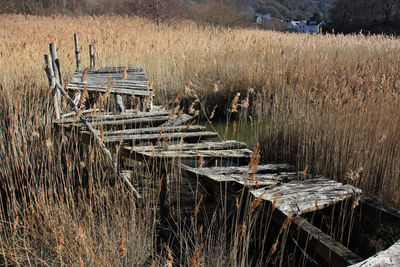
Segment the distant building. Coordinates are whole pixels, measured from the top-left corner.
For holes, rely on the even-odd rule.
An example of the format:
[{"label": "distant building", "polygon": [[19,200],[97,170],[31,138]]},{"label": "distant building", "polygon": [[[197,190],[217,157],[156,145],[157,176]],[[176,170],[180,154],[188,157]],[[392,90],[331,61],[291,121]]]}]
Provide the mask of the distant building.
[{"label": "distant building", "polygon": [[256,23],[258,24],[262,24],[262,17],[260,16],[256,16],[255,19]]},{"label": "distant building", "polygon": [[320,20],[310,20],[308,21],[289,21],[287,25],[287,30],[293,31],[297,31],[301,33],[305,33],[314,34],[320,33],[322,25],[326,24],[325,23],[324,21]]},{"label": "distant building", "polygon": [[287,24],[287,30],[293,31],[297,31],[298,25],[301,22],[297,20],[291,20],[293,21],[289,21]]}]

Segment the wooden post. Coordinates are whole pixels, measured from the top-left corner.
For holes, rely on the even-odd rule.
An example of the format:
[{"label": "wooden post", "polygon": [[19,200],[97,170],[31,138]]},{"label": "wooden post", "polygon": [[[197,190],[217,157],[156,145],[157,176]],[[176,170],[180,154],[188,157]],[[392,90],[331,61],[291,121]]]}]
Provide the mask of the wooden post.
[{"label": "wooden post", "polygon": [[122,96],[118,94],[115,94],[115,110],[117,114],[121,114],[125,112],[125,107],[123,101]]},{"label": "wooden post", "polygon": [[53,97],[55,111],[56,115],[56,119],[60,119],[61,115],[61,104],[60,106],[61,96],[58,99],[57,95],[56,80],[52,62],[51,56],[46,54],[44,56],[46,64],[45,70],[47,74],[49,85],[51,88]]},{"label": "wooden post", "polygon": [[52,66],[56,80],[60,82],[60,74],[58,66],[56,62],[57,61],[58,61],[57,51],[56,46],[54,43],[50,43],[49,46],[50,54],[51,56]]},{"label": "wooden post", "polygon": [[94,68],[95,66],[95,56],[94,47],[93,45],[89,45],[89,49],[90,61],[90,69]]},{"label": "wooden post", "polygon": [[[57,81],[61,83],[61,77],[59,69],[59,61],[57,55],[57,51],[56,46],[53,42],[49,44],[50,56],[51,63],[50,65],[52,68],[55,80],[57,83]],[[53,89],[52,93],[54,98],[54,106],[56,114],[56,118],[59,119],[61,115],[61,95],[59,91],[54,87],[52,87]]]},{"label": "wooden post", "polygon": [[79,48],[78,35],[76,34],[74,34],[75,51],[76,59],[76,67],[77,71],[80,71],[80,66],[81,68],[80,63],[81,65],[80,60],[80,52]]}]

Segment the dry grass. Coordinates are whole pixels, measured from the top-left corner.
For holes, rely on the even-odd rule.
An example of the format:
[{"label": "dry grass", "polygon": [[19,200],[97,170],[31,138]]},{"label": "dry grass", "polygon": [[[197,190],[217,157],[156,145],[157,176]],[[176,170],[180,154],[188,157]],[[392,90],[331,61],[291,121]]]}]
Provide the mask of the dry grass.
[{"label": "dry grass", "polygon": [[[87,193],[77,194],[70,189],[84,185],[84,177],[90,177],[89,181],[104,181],[109,175],[103,173],[97,156],[89,160],[72,140],[53,140],[54,134],[50,126],[52,119],[49,92],[45,75],[43,55],[48,52],[47,43],[57,42],[64,82],[68,81],[75,69],[73,33],[79,34],[84,68],[89,64],[88,45],[92,42],[96,48],[98,66],[105,66],[142,64],[149,75],[156,93],[156,101],[163,104],[181,89],[183,93],[187,87],[196,92],[211,117],[224,111],[240,109],[260,120],[260,143],[264,159],[296,163],[300,170],[309,165],[309,170],[339,180],[350,177],[362,167],[363,171],[354,182],[368,194],[376,196],[387,203],[400,207],[400,151],[400,40],[394,37],[353,35],[319,36],[280,33],[248,29],[229,29],[201,26],[189,21],[157,25],[143,19],[116,17],[28,17],[4,14],[0,19],[0,82],[1,86],[0,95],[0,175],[3,186],[3,201],[7,198],[10,217],[2,217],[0,247],[8,263],[27,265],[31,264],[68,265],[94,264],[105,265],[141,263],[151,252],[155,224],[146,223],[141,219],[154,220],[150,212],[139,215],[122,188],[102,186],[98,183]],[[235,242],[244,245],[236,249],[244,260],[237,260],[235,255],[222,253],[233,249],[210,232],[203,247],[204,239],[192,241],[193,250],[187,258],[200,262],[201,255],[210,254],[213,247],[222,265],[229,261],[246,263],[252,220],[247,218],[247,223],[236,222]]]}]

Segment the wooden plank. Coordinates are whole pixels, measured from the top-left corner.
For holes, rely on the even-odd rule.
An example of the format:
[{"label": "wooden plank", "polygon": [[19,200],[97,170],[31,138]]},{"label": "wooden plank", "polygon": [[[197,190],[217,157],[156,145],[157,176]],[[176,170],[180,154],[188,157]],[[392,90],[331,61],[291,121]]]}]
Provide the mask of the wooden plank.
[{"label": "wooden plank", "polygon": [[[86,79],[89,80],[97,80],[102,81],[106,83],[110,77],[112,82],[112,80],[124,80],[124,78],[126,78],[125,80],[148,80],[147,74],[143,72],[127,73],[127,77],[125,77],[123,72],[119,73],[93,73],[89,71],[86,74]],[[72,78],[75,79],[82,81],[82,79],[83,73],[74,73]]]},{"label": "wooden plank", "polygon": [[[104,136],[103,142],[107,143],[111,143],[123,141],[145,142],[145,141],[152,142],[159,140],[162,142],[165,140],[171,141],[172,140],[179,140],[183,138],[185,140],[201,140],[205,139],[214,138],[218,135],[214,132],[203,131],[205,132],[185,132],[169,133],[165,133],[161,134],[161,139],[159,134],[130,135],[116,136]],[[164,152],[167,153],[168,151]]]},{"label": "wooden plank", "polygon": [[238,149],[234,150],[204,150],[186,151],[163,151],[155,153],[149,152],[140,152],[144,155],[148,157],[153,157],[169,159],[175,158],[186,159],[199,159],[201,156],[205,159],[216,158],[214,159],[244,158],[250,158],[252,151],[247,149]]},{"label": "wooden plank", "polygon": [[372,266],[400,266],[400,240],[387,249],[378,253],[375,255],[365,260],[353,265],[351,265],[351,267]]},{"label": "wooden plank", "polygon": [[[155,152],[166,151],[177,151],[200,150],[223,150],[238,149],[242,149],[246,148],[246,143],[240,142],[233,140],[227,140],[229,141],[213,142],[194,143],[188,144],[181,144],[183,145],[178,144],[159,146],[145,146],[135,147],[134,150],[139,153],[146,152],[151,152],[154,150]],[[127,147],[127,149],[131,150],[131,147]]]},{"label": "wooden plank", "polygon": [[[298,178],[298,173],[296,172],[267,173],[262,173],[254,175],[254,180],[252,180],[252,175],[244,173],[231,173],[223,174],[223,172],[214,172],[215,169],[221,169],[225,167],[197,168],[192,168],[187,166],[183,166],[184,169],[203,179],[210,179],[218,183],[227,182],[234,182],[240,185],[245,186],[263,186],[269,188],[276,186],[282,183],[294,180]],[[247,149],[245,155],[250,157],[253,152]]]},{"label": "wooden plank", "polygon": [[[113,94],[116,93],[127,95],[131,95],[133,94],[136,96],[150,96],[152,93],[152,91],[148,91],[139,89],[140,90],[132,89],[126,89],[114,88],[109,91]],[[108,88],[89,87],[87,87],[87,91],[89,92],[104,93],[107,89]],[[76,90],[83,91],[84,89],[84,87],[76,87],[68,85],[67,88],[67,90]]]},{"label": "wooden plank", "polygon": [[[171,111],[162,110],[146,112],[138,112],[138,114],[134,113],[127,113],[128,109],[124,114],[118,114],[102,113],[98,113],[95,115],[89,115],[85,117],[89,121],[96,121],[117,120],[129,119],[138,118],[152,117],[159,116],[167,116],[170,112]],[[63,118],[60,120],[56,120],[56,122],[61,123],[71,123],[75,121],[77,121],[73,118]],[[89,110],[85,110],[84,113],[88,113],[93,112],[93,109]],[[74,113],[70,113],[70,116],[74,116],[76,114]]]},{"label": "wooden plank", "polygon": [[[103,82],[103,86],[106,87],[108,83],[108,77],[104,77],[104,81],[103,79],[95,79],[95,77],[90,76],[86,76],[87,80],[86,78],[83,82],[81,79],[83,78],[79,77],[73,77],[70,82],[69,84],[84,85],[88,85],[92,84],[101,85]],[[129,79],[131,80],[125,79],[127,80],[115,80],[115,84],[117,85],[120,84],[127,85],[131,84],[146,85],[148,84],[148,81],[139,80],[135,80]]]},{"label": "wooden plank", "polygon": [[[154,116],[154,117],[132,118],[133,119],[112,120],[105,120],[107,121],[98,120],[94,121],[91,123],[93,127],[98,127],[102,126],[105,128],[115,127],[119,126],[120,127],[124,125],[145,125],[154,124],[159,125],[164,122],[168,120],[169,116]],[[59,124],[65,127],[70,126],[81,127],[84,125],[81,123],[65,123],[61,122]]]},{"label": "wooden plank", "polygon": [[[119,80],[114,82],[113,83],[113,88],[131,88],[136,87],[140,88],[145,87],[143,88],[147,89],[146,87],[148,83],[147,81],[123,81]],[[73,80],[69,81],[69,86],[82,87],[86,86],[90,87],[94,87],[107,88],[108,85],[107,82],[102,82],[89,80],[85,80],[84,82]],[[151,90],[151,88],[148,89]]]},{"label": "wooden plank", "polygon": [[[202,171],[209,173],[209,174],[220,175],[241,174],[249,173],[253,173],[253,168],[248,169],[250,168],[247,166],[232,166],[228,167],[218,167],[208,168]],[[287,164],[264,164],[262,165],[258,165],[256,169],[256,174],[267,173],[268,173],[290,172],[295,170],[294,166]]]},{"label": "wooden plank", "polygon": [[[62,121],[67,120],[71,120],[71,122],[76,121],[76,120],[70,117],[74,117],[76,114],[75,110],[74,112],[71,112],[62,114],[60,119],[59,120],[55,120],[55,123],[60,123]],[[103,112],[99,109],[87,109],[82,112],[82,114],[94,113],[95,111],[98,115],[99,114]]]},{"label": "wooden plank", "polygon": [[183,114],[179,116],[175,116],[177,115],[172,116],[172,119],[163,124],[163,126],[178,126],[183,124],[189,121],[194,118],[192,116],[185,114]]},{"label": "wooden plank", "polygon": [[307,246],[312,249],[319,255],[326,260],[326,262],[333,266],[346,266],[357,263],[363,259],[354,253],[340,243],[335,240],[307,221],[307,220],[300,216],[296,216],[292,218],[291,223],[289,230],[292,235],[295,239],[300,239],[303,246],[307,241]]},{"label": "wooden plank", "polygon": [[312,179],[307,179],[300,181],[292,181],[288,183],[283,183],[273,188],[263,188],[250,191],[256,198],[262,196],[262,199],[271,202],[276,201],[276,208],[288,216],[298,215],[325,208],[338,202],[356,195],[361,194],[361,190],[350,185],[344,185],[338,182],[321,177],[317,177]]},{"label": "wooden plank", "polygon": [[[127,72],[143,72],[143,66],[139,65],[137,66],[130,66],[126,67],[122,66],[118,67],[102,67],[94,68],[88,71],[88,73],[118,73],[123,72],[126,68],[127,70]],[[77,73],[79,73],[78,71]]]},{"label": "wooden plank", "polygon": [[154,134],[162,132],[162,133],[183,132],[196,132],[203,131],[207,128],[205,126],[195,125],[191,127],[184,126],[166,127],[157,127],[141,128],[131,129],[112,131],[107,131],[103,132],[104,136],[117,136],[127,135],[148,134]]}]

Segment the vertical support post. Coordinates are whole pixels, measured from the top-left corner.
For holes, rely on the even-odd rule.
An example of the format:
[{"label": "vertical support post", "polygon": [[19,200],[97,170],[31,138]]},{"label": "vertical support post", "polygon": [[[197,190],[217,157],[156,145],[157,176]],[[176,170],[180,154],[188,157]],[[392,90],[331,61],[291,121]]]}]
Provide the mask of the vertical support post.
[{"label": "vertical support post", "polygon": [[125,111],[125,107],[124,105],[122,96],[118,94],[115,94],[115,110],[116,114],[123,114]]},{"label": "vertical support post", "polygon": [[95,66],[95,58],[94,45],[89,45],[89,49],[90,61],[90,69],[94,68]]},{"label": "vertical support post", "polygon": [[45,70],[46,71],[49,83],[49,87],[50,85],[52,92],[53,97],[54,95],[54,104],[56,116],[57,119],[61,118],[60,117],[61,112],[60,107],[61,107],[57,97],[56,96],[57,91],[58,91],[56,87],[56,79],[54,73],[52,61],[51,56],[46,54],[44,57],[46,65]]},{"label": "vertical support post", "polygon": [[[59,69],[59,60],[57,56],[57,51],[56,46],[54,43],[50,43],[49,46],[50,53],[50,57],[49,59],[51,62],[50,66],[52,67],[53,72],[55,80],[55,85],[57,80],[60,84],[61,82],[61,75]],[[54,98],[54,106],[56,114],[56,118],[59,119],[61,115],[61,93],[54,87],[51,88],[53,89],[52,94]]]},{"label": "vertical support post", "polygon": [[80,52],[78,39],[78,35],[76,34],[74,34],[75,53],[76,57],[76,67],[77,71],[80,71],[81,66],[79,65],[81,65],[80,60]]}]

